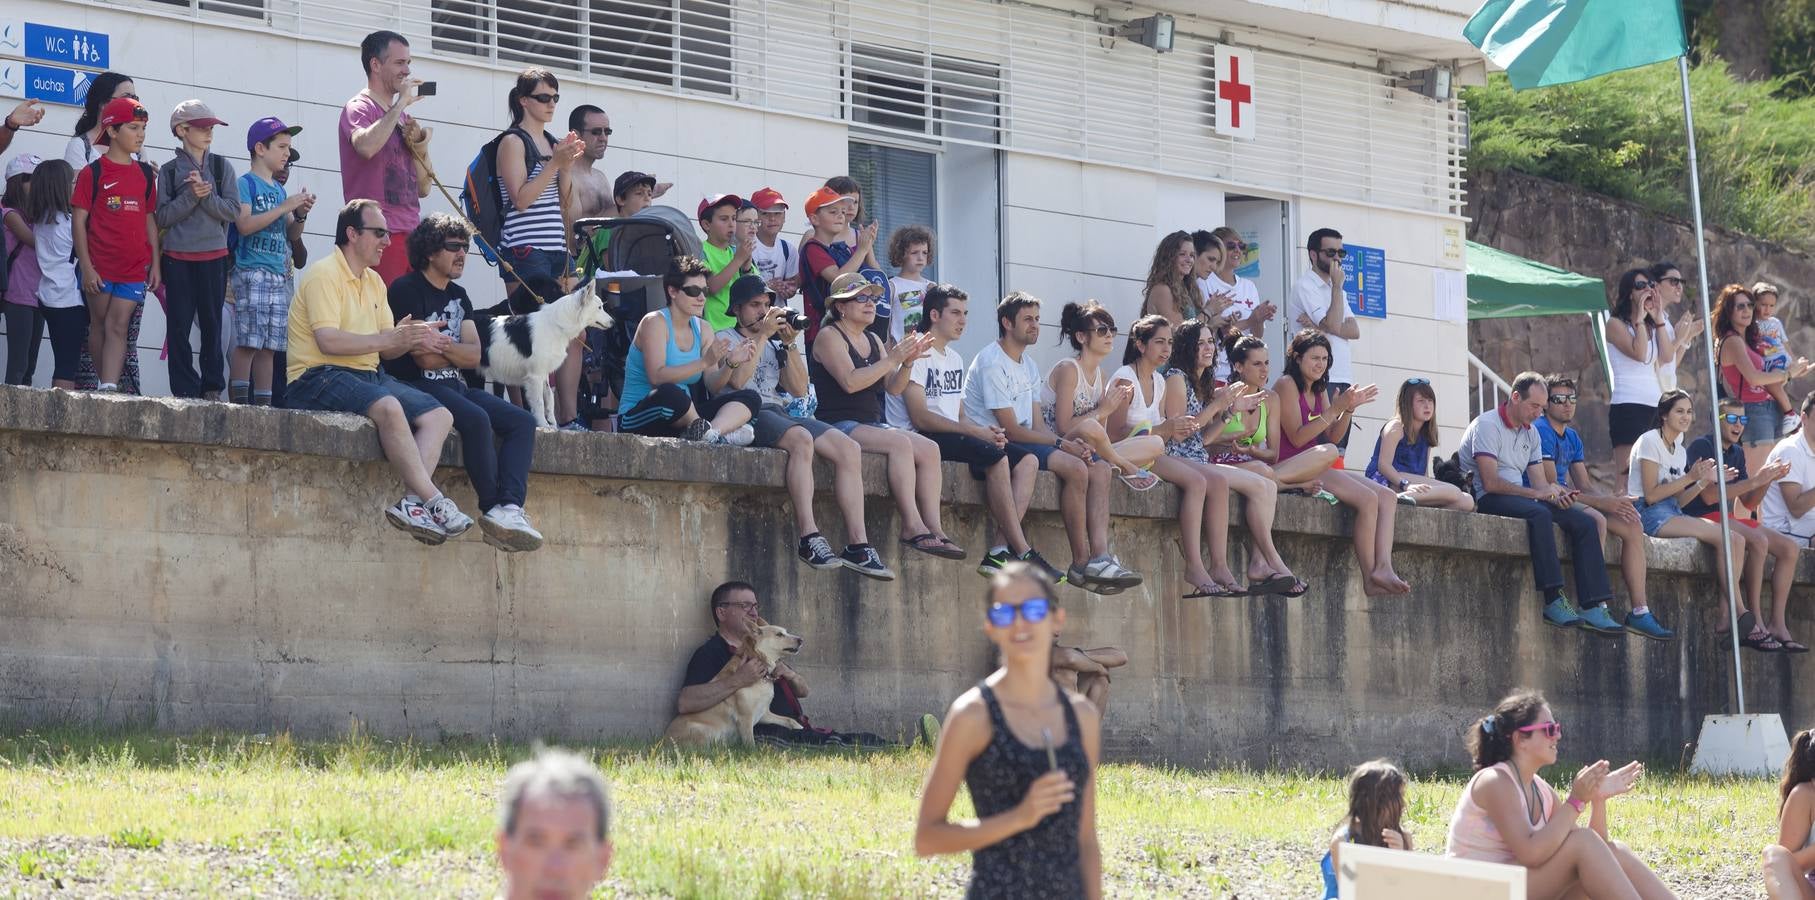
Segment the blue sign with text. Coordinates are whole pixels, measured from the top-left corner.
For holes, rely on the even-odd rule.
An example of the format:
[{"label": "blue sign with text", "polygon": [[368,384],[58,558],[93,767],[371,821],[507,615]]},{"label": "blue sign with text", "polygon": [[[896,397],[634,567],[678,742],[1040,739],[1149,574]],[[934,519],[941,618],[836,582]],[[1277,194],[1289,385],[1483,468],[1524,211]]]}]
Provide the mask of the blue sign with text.
[{"label": "blue sign with text", "polygon": [[21,55],[28,59],[105,70],[109,65],[109,39],[107,34],[53,26],[32,22],[25,22]]},{"label": "blue sign with text", "polygon": [[1386,296],[1385,255],[1382,249],[1345,244],[1348,252],[1342,263],[1344,274],[1344,289],[1349,298],[1351,310],[1356,316],[1386,319]]},{"label": "blue sign with text", "polygon": [[[84,105],[88,91],[93,79],[93,73],[46,65],[23,64],[23,81],[21,94],[26,98],[50,103],[80,107]],[[10,77],[9,72],[0,78]],[[11,69],[14,64],[9,64],[6,68]]]}]

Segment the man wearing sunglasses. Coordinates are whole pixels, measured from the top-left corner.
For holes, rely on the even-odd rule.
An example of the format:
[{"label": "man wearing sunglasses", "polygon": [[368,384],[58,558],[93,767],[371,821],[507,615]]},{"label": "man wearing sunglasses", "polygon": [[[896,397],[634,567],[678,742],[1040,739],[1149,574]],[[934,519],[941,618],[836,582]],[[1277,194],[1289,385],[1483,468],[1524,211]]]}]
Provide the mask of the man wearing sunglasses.
[{"label": "man wearing sunglasses", "polygon": [[[1772,621],[1766,626],[1781,652],[1807,652],[1807,645],[1792,639],[1787,626],[1787,604],[1795,578],[1800,543],[1752,518],[1733,518],[1744,527],[1732,530],[1746,543],[1746,554],[1741,584],[1748,610],[1760,610],[1759,601],[1763,588],[1765,556],[1775,560],[1772,578]],[[1748,473],[1742,439],[1749,420],[1742,402],[1732,397],[1721,399],[1719,433],[1701,436],[1689,444],[1687,452],[1690,464],[1703,459],[1715,459],[1715,442],[1718,437],[1724,467],[1736,475],[1727,482],[1728,503],[1756,509],[1771,486],[1791,474],[1791,462],[1775,454],[1754,474]],[[1718,486],[1710,484],[1698,495],[1682,505],[1682,513],[1719,523],[1725,518],[1720,511]],[[1786,440],[1800,440],[1800,436],[1793,435]]]},{"label": "man wearing sunglasses", "polygon": [[[1288,311],[1293,327],[1318,330],[1328,338],[1330,346],[1330,364],[1326,375],[1330,397],[1334,398],[1349,390],[1353,383],[1351,342],[1360,338],[1359,326],[1352,313],[1343,287],[1344,277],[1342,262],[1346,255],[1341,233],[1329,228],[1319,228],[1311,233],[1307,242],[1309,268],[1295,283]],[[1348,434],[1346,429],[1336,446],[1346,449]]]},{"label": "man wearing sunglasses", "polygon": [[[567,195],[566,201],[569,215],[574,218],[630,216],[631,212],[621,210],[614,188],[617,183],[596,165],[606,153],[613,131],[608,113],[596,106],[584,103],[574,109],[569,116],[569,130],[579,135],[583,142],[583,151],[573,162],[561,184]],[[650,199],[659,198],[671,187],[672,183],[659,183],[650,178]]]},{"label": "man wearing sunglasses", "polygon": [[408,235],[406,249],[413,270],[390,284],[387,297],[394,320],[439,323],[450,341],[443,351],[417,350],[383,361],[384,370],[400,381],[434,398],[453,415],[453,428],[460,434],[463,459],[483,515],[480,522],[484,542],[507,552],[539,549],[543,539],[524,516],[528,476],[535,441],[536,421],[530,412],[484,390],[484,383],[475,372],[482,360],[482,347],[471,300],[457,280],[464,272],[472,236],[462,219],[445,213],[432,213]]},{"label": "man wearing sunglasses", "polygon": [[1587,472],[1584,444],[1572,423],[1579,406],[1576,380],[1562,375],[1550,375],[1546,380],[1547,398],[1543,414],[1535,426],[1540,438],[1543,466],[1550,481],[1576,492],[1574,505],[1594,519],[1603,539],[1609,531],[1621,540],[1621,573],[1628,590],[1631,611],[1624,623],[1626,631],[1655,640],[1671,640],[1676,634],[1662,625],[1648,609],[1646,539],[1638,512],[1630,497],[1608,493],[1599,488]]}]

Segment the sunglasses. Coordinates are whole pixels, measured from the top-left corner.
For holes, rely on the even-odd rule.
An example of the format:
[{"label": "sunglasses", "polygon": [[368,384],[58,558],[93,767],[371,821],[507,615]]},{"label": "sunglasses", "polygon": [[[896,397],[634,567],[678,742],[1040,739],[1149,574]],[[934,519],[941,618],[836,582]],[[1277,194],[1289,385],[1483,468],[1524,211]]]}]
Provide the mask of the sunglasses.
[{"label": "sunglasses", "polygon": [[1537,732],[1548,738],[1559,738],[1563,730],[1561,723],[1553,721],[1551,722],[1534,724],[1515,729],[1518,733],[1530,733]]},{"label": "sunglasses", "polygon": [[1333,249],[1323,249],[1318,251],[1319,254],[1328,257],[1333,257],[1339,259],[1346,258],[1347,254],[1346,248],[1337,248]]},{"label": "sunglasses", "polygon": [[734,608],[755,611],[758,607],[757,601],[749,601],[747,602],[733,603],[729,602],[717,604],[719,608]]},{"label": "sunglasses", "polygon": [[583,129],[581,133],[588,136],[596,137],[603,136],[608,137],[614,134],[614,129],[607,127],[594,127],[596,128]]},{"label": "sunglasses", "polygon": [[1420,377],[1418,378],[1412,378],[1405,381],[1405,385],[1422,386],[1428,386],[1432,383],[1429,379]]},{"label": "sunglasses", "polygon": [[359,231],[368,232],[380,239],[388,238],[391,234],[391,230],[385,227],[361,226],[353,226]]},{"label": "sunglasses", "polygon": [[1099,337],[1108,336],[1112,337],[1118,334],[1118,329],[1113,326],[1103,325],[1099,324],[1091,330],[1093,334]]},{"label": "sunglasses", "polygon": [[1749,310],[1752,308],[1752,303],[1741,301],[1732,304],[1732,308],[1736,310],[1742,309]]},{"label": "sunglasses", "polygon": [[1749,417],[1744,414],[1723,414],[1721,417],[1722,421],[1728,424],[1744,425],[1748,423]]},{"label": "sunglasses", "polygon": [[1240,253],[1245,252],[1247,245],[1240,241],[1226,241],[1225,246],[1226,250],[1233,252]]},{"label": "sunglasses", "polygon": [[449,240],[442,243],[442,250],[453,253],[463,253],[467,251],[469,245],[468,242]]},{"label": "sunglasses", "polygon": [[1653,283],[1648,281],[1638,280],[1633,283],[1632,289],[1635,291],[1641,291],[1650,289],[1654,287]]},{"label": "sunglasses", "polygon": [[675,289],[690,297],[697,298],[703,296],[707,289],[703,286],[697,285],[686,285]]},{"label": "sunglasses", "polygon": [[1577,403],[1578,395],[1574,394],[1559,394],[1549,396],[1549,403],[1557,405],[1564,405]]},{"label": "sunglasses", "polygon": [[875,305],[878,301],[878,296],[868,292],[855,295],[850,297],[844,298],[842,302],[859,302],[868,305]]},{"label": "sunglasses", "polygon": [[1681,287],[1686,282],[1683,278],[1675,276],[1667,276],[1658,280],[1661,282],[1668,282]]},{"label": "sunglasses", "polygon": [[1012,625],[1017,614],[1028,623],[1037,623],[1046,619],[1050,611],[1050,601],[1046,598],[1037,596],[1028,598],[1018,605],[999,603],[992,603],[987,611],[987,617],[990,624],[998,628],[1006,628]]},{"label": "sunglasses", "polygon": [[559,102],[560,97],[560,93],[536,93],[523,95],[528,98],[544,104],[555,104]]}]

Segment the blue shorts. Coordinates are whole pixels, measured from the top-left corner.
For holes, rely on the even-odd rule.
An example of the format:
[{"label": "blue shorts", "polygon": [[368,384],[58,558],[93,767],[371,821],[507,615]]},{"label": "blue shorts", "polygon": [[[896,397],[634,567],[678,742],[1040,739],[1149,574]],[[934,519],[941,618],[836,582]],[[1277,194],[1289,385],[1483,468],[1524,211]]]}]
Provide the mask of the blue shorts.
[{"label": "blue shorts", "polygon": [[[519,280],[532,281],[539,277],[557,281],[570,270],[567,252],[523,246],[501,248],[500,252],[504,260],[509,263],[514,271],[509,273],[500,265],[499,272],[508,292],[516,289]],[[553,302],[554,297],[544,297],[545,301]]]},{"label": "blue shorts", "polygon": [[145,301],[147,290],[147,282],[118,282],[101,280],[101,294],[108,295],[142,305]]},{"label": "blue shorts", "polygon": [[1005,448],[1009,451],[1011,469],[1024,455],[1032,455],[1038,460],[1040,470],[1050,470],[1049,460],[1055,453],[1062,452],[1059,448],[1050,444],[1034,444],[1015,442],[1008,442]]},{"label": "blue shorts", "polygon": [[1657,503],[1647,504],[1641,499],[1635,499],[1633,503],[1639,514],[1644,533],[1648,536],[1655,536],[1657,531],[1672,518],[1686,515],[1675,498],[1668,498]]},{"label": "blue shorts", "polygon": [[1774,444],[1781,436],[1780,430],[1783,414],[1777,406],[1775,401],[1769,399],[1764,401],[1744,403],[1744,412],[1747,417],[1747,422],[1740,441],[1747,446],[1756,446],[1768,443]]},{"label": "blue shorts", "polygon": [[851,435],[855,428],[866,425],[870,427],[881,429],[890,429],[894,427],[885,422],[866,423],[853,420],[843,420],[829,423],[829,425],[847,436]]},{"label": "blue shorts", "polygon": [[375,403],[387,396],[397,399],[409,421],[413,422],[423,415],[444,406],[429,394],[410,386],[381,371],[364,371],[335,366],[317,366],[307,370],[286,388],[287,405],[292,409],[342,412],[365,416]]}]

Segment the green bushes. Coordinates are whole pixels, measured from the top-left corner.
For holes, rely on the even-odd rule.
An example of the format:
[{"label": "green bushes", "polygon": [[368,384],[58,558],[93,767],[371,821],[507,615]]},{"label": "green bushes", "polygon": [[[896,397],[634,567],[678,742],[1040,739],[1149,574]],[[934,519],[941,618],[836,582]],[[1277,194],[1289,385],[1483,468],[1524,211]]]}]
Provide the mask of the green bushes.
[{"label": "green bushes", "polygon": [[[1689,216],[1687,154],[1676,65],[1672,61],[1573,84],[1515,93],[1503,75],[1492,76],[1488,85],[1464,90],[1471,128],[1470,169],[1524,171],[1638,203],[1667,214]],[[1706,222],[1807,249],[1815,245],[1815,98],[1787,99],[1778,95],[1781,81],[1738,82],[1717,59],[1691,70],[1704,210]]]}]

